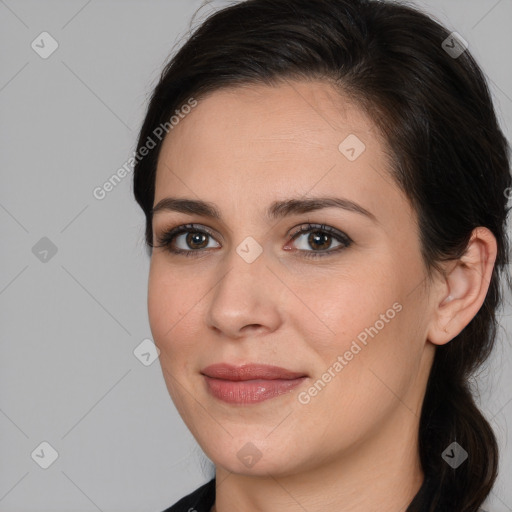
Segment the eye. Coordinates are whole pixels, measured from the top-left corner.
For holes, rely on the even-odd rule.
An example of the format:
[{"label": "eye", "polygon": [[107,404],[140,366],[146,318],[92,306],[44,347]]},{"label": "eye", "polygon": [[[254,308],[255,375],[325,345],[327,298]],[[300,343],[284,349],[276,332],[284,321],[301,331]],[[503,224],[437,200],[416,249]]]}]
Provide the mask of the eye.
[{"label": "eye", "polygon": [[[316,225],[308,223],[293,233],[292,242],[306,234],[310,234],[303,240],[302,246],[297,249],[304,253],[304,257],[314,258],[328,256],[337,253],[351,245],[352,241],[348,235],[329,226],[323,225]],[[333,249],[325,250],[331,247],[333,239],[337,241],[339,245]],[[319,249],[325,249],[312,251],[307,250],[307,246]],[[285,249],[289,248],[288,244]]]},{"label": "eye", "polygon": [[[209,237],[213,238],[213,233],[206,228],[198,228],[193,224],[189,224],[173,228],[163,233],[158,239],[158,243],[157,247],[162,247],[174,254],[183,254],[186,256],[194,256],[208,246],[207,239]],[[178,248],[174,247],[175,242],[181,240],[182,248]],[[192,248],[192,250],[186,248],[187,246]]]},{"label": "eye", "polygon": [[[304,257],[311,258],[322,257],[336,253],[348,247],[352,244],[352,240],[344,233],[329,226],[309,224],[301,227],[293,233],[290,241],[294,241],[306,234],[310,236],[304,237],[302,248],[298,248],[298,252],[303,253]],[[155,247],[164,248],[169,252],[173,254],[181,254],[194,257],[201,255],[208,246],[208,238],[214,238],[214,234],[208,229],[204,227],[197,227],[193,224],[179,226],[166,231],[157,238],[158,245]],[[338,244],[334,249],[330,248],[334,239]],[[307,249],[307,245],[314,248],[321,249],[312,251]],[[287,250],[291,249],[288,243],[283,249]],[[181,247],[175,247],[181,243]]]}]

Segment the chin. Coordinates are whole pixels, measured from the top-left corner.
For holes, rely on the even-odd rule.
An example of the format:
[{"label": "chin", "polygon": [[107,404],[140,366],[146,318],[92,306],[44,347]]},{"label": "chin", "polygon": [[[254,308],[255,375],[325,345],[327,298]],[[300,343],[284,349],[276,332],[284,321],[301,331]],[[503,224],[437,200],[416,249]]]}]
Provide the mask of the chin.
[{"label": "chin", "polygon": [[[268,474],[284,476],[297,472],[297,450],[293,447],[301,443],[293,443],[287,444],[284,437],[267,438],[269,433],[261,433],[251,436],[246,433],[242,436],[230,436],[226,434],[220,443],[218,439],[212,439],[210,443],[200,443],[203,450],[216,466],[221,467],[230,472],[243,475],[268,477]],[[294,440],[288,437],[289,442]]]}]

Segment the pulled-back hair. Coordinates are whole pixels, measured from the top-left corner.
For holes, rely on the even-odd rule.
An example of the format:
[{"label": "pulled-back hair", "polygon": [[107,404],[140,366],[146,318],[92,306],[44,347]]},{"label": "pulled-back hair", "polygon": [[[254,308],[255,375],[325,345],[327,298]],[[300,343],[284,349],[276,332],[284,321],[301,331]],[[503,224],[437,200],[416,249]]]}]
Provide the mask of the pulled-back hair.
[{"label": "pulled-back hair", "polygon": [[[497,339],[497,311],[503,301],[500,279],[508,262],[508,241],[506,233],[507,200],[511,185],[509,147],[497,121],[488,86],[482,72],[467,49],[459,55],[446,51],[446,40],[452,49],[457,41],[439,22],[411,6],[374,0],[246,0],[213,13],[199,26],[165,67],[154,90],[139,137],[138,151],[181,105],[223,88],[254,84],[276,85],[285,80],[327,80],[368,114],[384,136],[393,166],[395,183],[406,194],[418,216],[422,254],[430,279],[443,261],[460,258],[465,252],[474,227],[486,226],[497,239],[497,256],[485,301],[470,323],[449,343],[437,347],[422,408],[419,432],[420,459],[426,479],[407,512],[425,511],[476,512],[490,492],[498,472],[498,446],[493,430],[475,403],[470,386],[473,373],[488,357]],[[155,148],[134,166],[134,196],[146,215],[146,242],[149,249],[153,246],[152,217],[157,162],[163,139],[158,140]],[[455,470],[443,460],[442,453],[455,441],[468,453],[468,460]],[[505,272],[506,284],[511,287],[510,277]]]}]

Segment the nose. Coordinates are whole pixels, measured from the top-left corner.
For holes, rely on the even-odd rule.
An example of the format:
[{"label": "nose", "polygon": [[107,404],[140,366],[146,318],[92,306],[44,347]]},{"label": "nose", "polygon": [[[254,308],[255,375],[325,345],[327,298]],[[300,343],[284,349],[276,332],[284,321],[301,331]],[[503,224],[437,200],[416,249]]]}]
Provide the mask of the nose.
[{"label": "nose", "polygon": [[[272,265],[269,258],[261,246],[259,250],[250,239],[231,251],[229,255],[223,260],[219,278],[213,289],[207,311],[207,326],[226,337],[234,339],[242,338],[248,334],[253,335],[259,331],[263,334],[275,331],[282,321],[283,311],[286,307],[286,286],[275,276],[278,265]],[[260,252],[255,258],[255,251]]]}]

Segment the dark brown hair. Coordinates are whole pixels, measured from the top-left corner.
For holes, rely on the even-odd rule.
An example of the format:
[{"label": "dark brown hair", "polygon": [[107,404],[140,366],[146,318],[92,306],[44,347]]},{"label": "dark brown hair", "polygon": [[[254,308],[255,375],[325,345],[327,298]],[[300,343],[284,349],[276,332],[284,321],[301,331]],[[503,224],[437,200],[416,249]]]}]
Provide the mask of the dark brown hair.
[{"label": "dark brown hair", "polygon": [[[484,75],[467,49],[458,55],[448,53],[445,41],[455,44],[448,29],[410,5],[372,0],[246,0],[216,12],[203,22],[165,67],[151,98],[138,143],[138,150],[175,111],[192,97],[198,99],[221,88],[254,84],[274,85],[289,79],[328,79],[369,114],[384,136],[392,159],[394,179],[417,211],[423,257],[430,277],[443,261],[458,258],[465,253],[473,228],[485,225],[497,238],[497,259],[483,306],[462,332],[446,345],[437,347],[420,418],[419,444],[421,463],[427,478],[407,511],[476,512],[490,492],[498,473],[498,447],[492,428],[474,402],[469,383],[474,371],[488,358],[497,336],[497,310],[502,301],[500,279],[508,262],[508,242],[505,229],[508,211],[507,196],[511,186],[508,143],[500,129]],[[136,163],[134,171],[134,196],[146,215],[146,243],[152,248],[152,209],[154,200],[156,167],[162,140],[148,155]],[[455,441],[470,455],[456,470],[444,461],[441,454]],[[512,287],[507,273],[507,286]]]}]

